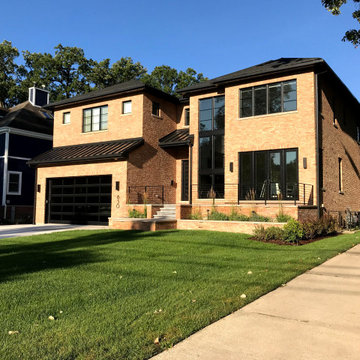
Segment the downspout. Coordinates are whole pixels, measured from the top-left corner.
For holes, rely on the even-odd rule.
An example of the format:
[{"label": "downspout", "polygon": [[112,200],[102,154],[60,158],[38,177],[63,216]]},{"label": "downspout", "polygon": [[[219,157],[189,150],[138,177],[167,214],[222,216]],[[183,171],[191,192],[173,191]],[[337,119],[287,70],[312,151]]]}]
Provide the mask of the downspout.
[{"label": "downspout", "polygon": [[8,173],[8,159],[9,139],[9,132],[8,130],[5,134],[5,141],[4,156],[4,160],[3,179],[3,186],[2,201],[2,205],[4,208],[3,218],[6,219],[7,211],[6,197],[7,193]]},{"label": "downspout", "polygon": [[191,206],[192,202],[192,173],[193,151],[193,141],[190,141],[189,144],[190,156],[189,173],[189,183],[190,187],[189,192],[189,203]]},{"label": "downspout", "polygon": [[322,217],[321,216],[321,206],[320,201],[321,203],[320,190],[321,192],[320,185],[320,167],[322,167],[322,162],[320,165],[320,148],[319,150],[320,143],[320,139],[321,133],[320,135],[319,113],[319,100],[318,77],[318,73],[315,73],[315,109],[316,131],[316,166],[316,191],[317,195],[316,197],[318,218]]}]

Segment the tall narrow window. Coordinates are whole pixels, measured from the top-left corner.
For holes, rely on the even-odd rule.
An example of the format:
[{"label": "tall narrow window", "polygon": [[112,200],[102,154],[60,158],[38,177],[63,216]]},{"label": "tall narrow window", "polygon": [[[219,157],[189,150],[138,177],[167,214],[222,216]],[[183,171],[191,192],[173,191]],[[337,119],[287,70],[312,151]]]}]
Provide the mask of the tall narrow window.
[{"label": "tall narrow window", "polygon": [[224,198],[224,131],[225,109],[225,100],[224,96],[219,96],[200,100],[199,103],[199,163],[198,194],[199,198],[209,198],[212,189],[215,193],[217,198]]},{"label": "tall narrow window", "polygon": [[189,126],[190,124],[190,110],[191,109],[187,108],[185,110],[185,126]]},{"label": "tall narrow window", "polygon": [[152,102],[152,115],[159,116],[160,116],[160,104],[156,102]]},{"label": "tall narrow window", "polygon": [[342,193],[343,193],[344,189],[343,188],[343,166],[342,159],[340,158],[338,158],[338,165],[339,181],[339,192]]}]

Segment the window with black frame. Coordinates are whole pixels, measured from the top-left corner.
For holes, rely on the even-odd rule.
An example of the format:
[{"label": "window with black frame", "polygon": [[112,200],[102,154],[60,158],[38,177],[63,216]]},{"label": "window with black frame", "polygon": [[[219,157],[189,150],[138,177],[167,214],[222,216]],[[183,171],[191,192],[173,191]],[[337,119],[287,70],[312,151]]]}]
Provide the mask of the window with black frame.
[{"label": "window with black frame", "polygon": [[298,149],[282,149],[280,150],[273,150],[249,152],[245,152],[239,153],[239,179],[240,183],[239,192],[239,200],[293,200],[298,199]]},{"label": "window with black frame", "polygon": [[83,132],[91,132],[103,130],[106,130],[108,126],[108,107],[107,105],[105,106],[98,107],[86,109],[83,110]]},{"label": "window with black frame", "polygon": [[287,81],[240,89],[240,118],[285,112],[297,110],[297,84],[296,80]]},{"label": "window with black frame", "polygon": [[199,165],[198,194],[199,198],[209,198],[213,197],[220,198],[224,198],[224,130],[225,108],[225,96],[211,97],[213,98],[201,99],[199,102]]}]

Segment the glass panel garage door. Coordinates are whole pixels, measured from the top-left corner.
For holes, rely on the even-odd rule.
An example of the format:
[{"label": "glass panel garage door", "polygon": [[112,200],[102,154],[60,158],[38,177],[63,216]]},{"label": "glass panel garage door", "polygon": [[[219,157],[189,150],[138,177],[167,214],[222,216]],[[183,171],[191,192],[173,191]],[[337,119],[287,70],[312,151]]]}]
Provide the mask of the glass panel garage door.
[{"label": "glass panel garage door", "polygon": [[108,224],[108,219],[111,215],[111,191],[112,175],[105,175],[103,176],[87,176],[77,177],[53,178],[47,180],[47,208],[46,221],[49,223],[62,223],[85,224]]}]

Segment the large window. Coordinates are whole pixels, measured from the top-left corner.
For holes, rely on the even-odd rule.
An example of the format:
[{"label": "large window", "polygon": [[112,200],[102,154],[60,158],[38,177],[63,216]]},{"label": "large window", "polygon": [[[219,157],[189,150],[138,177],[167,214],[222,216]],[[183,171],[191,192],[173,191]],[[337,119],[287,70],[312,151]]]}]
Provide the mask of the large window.
[{"label": "large window", "polygon": [[274,150],[250,152],[245,152],[239,153],[239,180],[240,178],[239,198],[243,200],[272,199],[276,200],[287,199],[298,199],[298,149],[283,149],[281,150]]},{"label": "large window", "polygon": [[240,90],[240,116],[241,118],[282,112],[293,111],[297,109],[297,85],[296,80],[290,80],[292,81],[281,82],[265,85],[247,88]]},{"label": "large window", "polygon": [[107,105],[105,106],[87,109],[83,110],[83,132],[91,132],[95,131],[106,130],[108,125],[108,107]]},{"label": "large window", "polygon": [[213,196],[212,189],[215,193],[217,198],[224,198],[224,130],[225,108],[225,101],[224,96],[219,96],[200,100],[199,103],[199,177],[198,181],[199,187],[198,192],[199,198],[207,198]]}]

